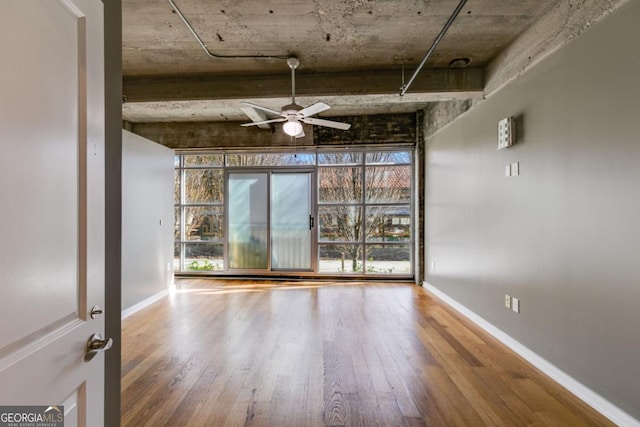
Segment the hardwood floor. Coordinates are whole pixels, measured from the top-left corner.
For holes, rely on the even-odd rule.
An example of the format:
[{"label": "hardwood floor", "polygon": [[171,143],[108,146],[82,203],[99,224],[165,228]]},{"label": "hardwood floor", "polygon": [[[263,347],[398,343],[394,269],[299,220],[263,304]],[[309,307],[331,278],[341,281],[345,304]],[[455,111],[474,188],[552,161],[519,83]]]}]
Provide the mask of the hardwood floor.
[{"label": "hardwood floor", "polygon": [[296,282],[178,279],[176,293],[123,320],[122,381],[122,426],[130,426],[534,426],[611,426],[610,422],[418,286],[408,284]]}]

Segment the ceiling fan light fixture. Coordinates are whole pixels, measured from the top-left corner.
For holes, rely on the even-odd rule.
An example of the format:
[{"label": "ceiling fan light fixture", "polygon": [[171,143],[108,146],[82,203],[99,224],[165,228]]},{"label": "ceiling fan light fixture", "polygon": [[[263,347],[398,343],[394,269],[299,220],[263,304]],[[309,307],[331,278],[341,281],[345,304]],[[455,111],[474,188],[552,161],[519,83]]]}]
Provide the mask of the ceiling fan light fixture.
[{"label": "ceiling fan light fixture", "polygon": [[302,131],[302,125],[295,119],[290,119],[285,123],[283,125],[283,129],[285,133],[291,136],[295,136],[301,133]]}]

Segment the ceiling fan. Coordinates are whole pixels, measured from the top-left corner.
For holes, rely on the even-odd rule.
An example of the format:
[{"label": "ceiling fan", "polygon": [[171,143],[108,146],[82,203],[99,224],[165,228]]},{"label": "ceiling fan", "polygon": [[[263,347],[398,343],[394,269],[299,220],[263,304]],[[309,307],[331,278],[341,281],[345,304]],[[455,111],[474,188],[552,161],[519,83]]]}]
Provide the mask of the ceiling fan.
[{"label": "ceiling fan", "polygon": [[310,117],[331,108],[330,106],[323,102],[317,102],[305,108],[295,103],[295,70],[299,65],[299,60],[295,57],[288,57],[287,63],[291,70],[292,84],[292,103],[282,107],[281,111],[279,111],[248,102],[240,102],[244,105],[256,109],[261,110],[273,116],[280,116],[277,118],[241,124],[241,126],[257,126],[271,123],[284,122],[283,127],[284,132],[293,137],[299,138],[305,136],[301,122],[303,123],[345,130],[349,130],[351,124]]}]

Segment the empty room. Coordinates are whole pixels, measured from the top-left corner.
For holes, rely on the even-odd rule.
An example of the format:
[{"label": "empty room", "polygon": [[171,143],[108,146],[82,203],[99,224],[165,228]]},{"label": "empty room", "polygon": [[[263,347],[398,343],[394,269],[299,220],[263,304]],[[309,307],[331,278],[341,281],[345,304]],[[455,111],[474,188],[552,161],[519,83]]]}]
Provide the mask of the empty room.
[{"label": "empty room", "polygon": [[0,424],[41,418],[55,425],[106,426],[640,426],[640,345],[634,334],[640,326],[639,186],[640,72],[640,3],[632,0],[470,0],[360,1],[38,0],[32,3],[10,0],[0,4],[3,58],[0,82],[2,161],[0,228],[5,241],[0,258]]}]

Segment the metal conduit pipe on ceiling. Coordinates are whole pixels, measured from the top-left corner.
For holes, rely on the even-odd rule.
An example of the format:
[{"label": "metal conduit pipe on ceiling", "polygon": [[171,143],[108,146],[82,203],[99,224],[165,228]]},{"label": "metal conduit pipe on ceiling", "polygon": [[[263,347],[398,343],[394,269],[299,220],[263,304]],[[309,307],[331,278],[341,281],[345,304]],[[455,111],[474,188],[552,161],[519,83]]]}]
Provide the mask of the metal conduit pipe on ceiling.
[{"label": "metal conduit pipe on ceiling", "polygon": [[[222,55],[211,52],[173,0],[168,1],[201,47],[209,57],[219,59],[257,59],[280,60],[287,60],[292,55],[277,55],[273,56],[265,55]],[[457,17],[459,13],[468,0],[461,0],[458,5],[441,30],[424,56],[421,62],[407,83],[402,85],[400,92],[400,96],[404,96],[407,91],[428,59],[436,48],[445,34]]]},{"label": "metal conduit pipe on ceiling", "polygon": [[417,75],[421,70],[432,53],[436,48],[447,31],[457,17],[459,13],[464,6],[468,0],[461,0],[458,5],[441,30],[432,44],[428,51],[427,51],[418,67],[414,72],[410,79],[407,83],[402,85],[400,92],[400,96],[404,96],[409,87],[415,79]]},{"label": "metal conduit pipe on ceiling", "polygon": [[217,59],[257,59],[280,60],[287,60],[290,55],[285,56],[253,55],[222,55],[211,52],[181,11],[177,6],[173,0],[167,0],[184,23],[201,47],[209,57]]}]

